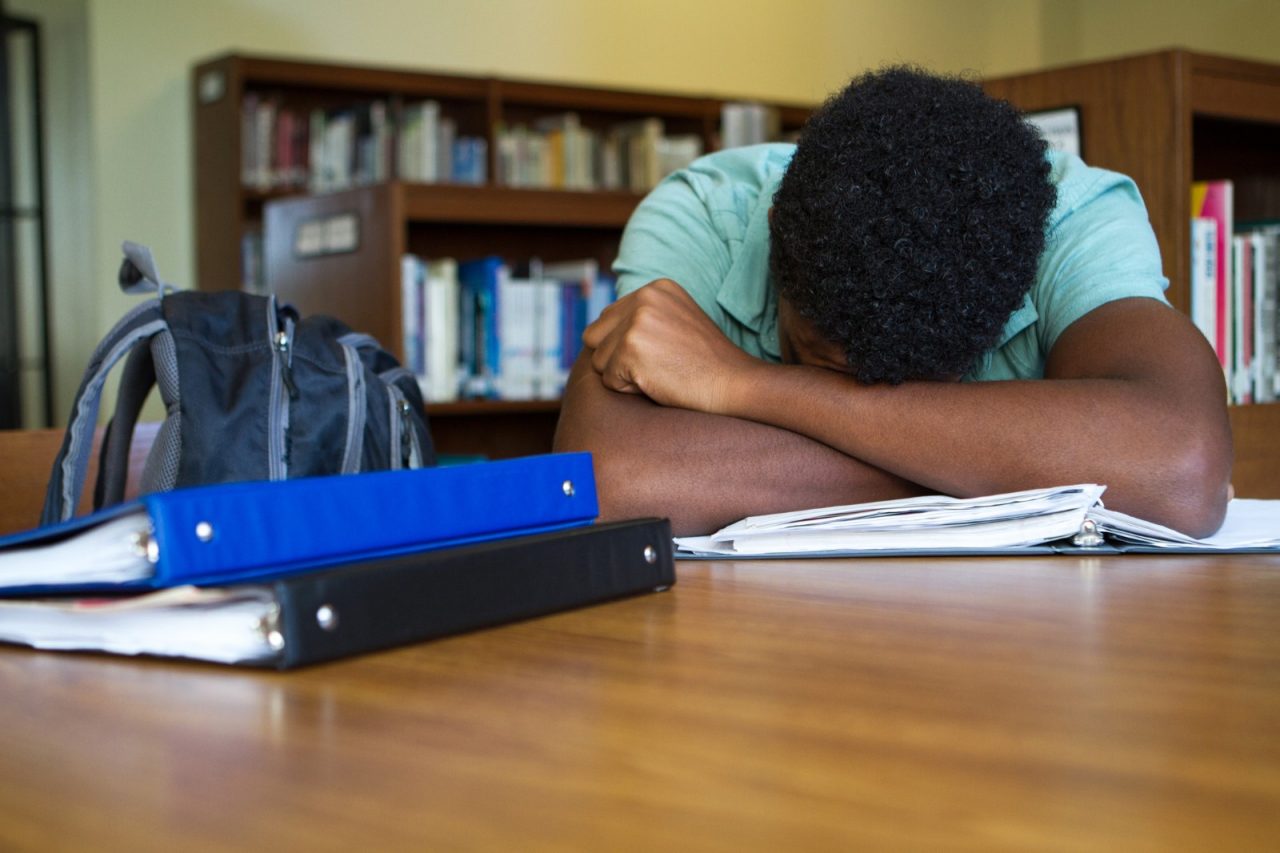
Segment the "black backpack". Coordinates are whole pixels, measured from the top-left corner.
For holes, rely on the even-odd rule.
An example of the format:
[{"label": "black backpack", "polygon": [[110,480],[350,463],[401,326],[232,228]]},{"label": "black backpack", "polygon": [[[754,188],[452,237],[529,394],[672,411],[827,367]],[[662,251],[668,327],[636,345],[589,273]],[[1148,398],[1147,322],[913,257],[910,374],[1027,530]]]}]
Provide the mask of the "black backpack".
[{"label": "black backpack", "polygon": [[194,485],[246,480],[267,480],[435,465],[435,455],[417,379],[368,335],[356,333],[337,319],[319,315],[301,319],[292,306],[278,306],[274,297],[234,292],[179,291],[162,282],[148,248],[126,242],[119,283],[126,292],[154,292],[157,296],[127,313],[95,349],[78,391],[61,449],[53,466],[41,522],[48,525],[74,516],[86,477],[103,386],[112,367],[125,357],[114,414],[104,434],[94,498],[95,509],[119,503],[124,498],[131,440],[143,402],[154,384],[167,411],[147,458],[139,487],[143,493]]}]

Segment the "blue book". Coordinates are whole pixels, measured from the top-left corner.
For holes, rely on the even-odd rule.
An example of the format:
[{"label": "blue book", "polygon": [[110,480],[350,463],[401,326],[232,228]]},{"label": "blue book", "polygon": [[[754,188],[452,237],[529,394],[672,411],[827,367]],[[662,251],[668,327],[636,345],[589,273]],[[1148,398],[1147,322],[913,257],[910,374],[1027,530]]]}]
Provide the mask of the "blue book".
[{"label": "blue book", "polygon": [[185,584],[208,585],[284,576],[353,560],[557,530],[591,523],[599,512],[590,453],[566,453],[447,467],[268,481],[230,483],[155,493],[81,518],[0,538],[0,594],[161,588]]},{"label": "blue book", "polygon": [[462,293],[462,314],[464,329],[462,339],[463,357],[470,370],[472,380],[468,388],[469,396],[495,396],[501,367],[500,350],[498,335],[501,307],[499,294],[502,280],[509,277],[509,269],[499,256],[488,257],[459,263],[458,272]]}]

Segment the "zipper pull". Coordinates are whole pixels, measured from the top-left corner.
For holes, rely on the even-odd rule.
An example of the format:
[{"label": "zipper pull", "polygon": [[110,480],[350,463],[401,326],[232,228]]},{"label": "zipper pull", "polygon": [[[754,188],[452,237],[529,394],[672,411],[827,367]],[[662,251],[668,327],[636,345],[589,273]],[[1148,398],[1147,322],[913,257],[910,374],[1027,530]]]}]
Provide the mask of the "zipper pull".
[{"label": "zipper pull", "polygon": [[284,331],[279,331],[275,338],[275,347],[281,355],[282,378],[291,400],[297,400],[300,394],[299,390],[292,376],[291,365],[291,360],[289,352],[290,342],[289,335]]},{"label": "zipper pull", "polygon": [[411,415],[412,409],[411,403],[404,399],[400,399],[398,405],[401,421],[401,455],[403,468],[413,467],[415,437]]}]

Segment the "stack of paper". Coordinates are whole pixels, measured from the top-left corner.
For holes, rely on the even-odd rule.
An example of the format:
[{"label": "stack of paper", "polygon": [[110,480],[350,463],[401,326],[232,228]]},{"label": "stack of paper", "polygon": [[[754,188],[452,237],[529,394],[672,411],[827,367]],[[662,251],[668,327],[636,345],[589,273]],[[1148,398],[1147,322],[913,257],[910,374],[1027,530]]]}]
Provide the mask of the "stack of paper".
[{"label": "stack of paper", "polygon": [[1208,551],[1280,548],[1280,500],[1235,499],[1230,502],[1224,523],[1215,535],[1202,539],[1195,539],[1172,529],[1119,512],[1106,509],[1100,506],[1090,511],[1089,516],[1097,525],[1099,532],[1117,541],[1167,550],[1187,550]]},{"label": "stack of paper", "polygon": [[1090,508],[1095,505],[1106,487],[1090,483],[964,499],[938,495],[750,517],[729,526],[708,537],[688,537],[675,540],[682,550],[698,554],[737,555],[751,554],[845,552],[900,550],[927,551],[985,550],[1035,545],[1078,534]]},{"label": "stack of paper", "polygon": [[1165,552],[1280,550],[1280,500],[1235,499],[1229,503],[1225,522],[1214,536],[1196,540],[1175,530],[1103,507],[1100,498],[1106,486],[1082,484],[966,499],[932,496],[806,510],[745,518],[709,536],[676,538],[679,557],[823,556],[895,553],[979,553],[1074,552],[1090,550],[1113,553],[1161,550]]}]

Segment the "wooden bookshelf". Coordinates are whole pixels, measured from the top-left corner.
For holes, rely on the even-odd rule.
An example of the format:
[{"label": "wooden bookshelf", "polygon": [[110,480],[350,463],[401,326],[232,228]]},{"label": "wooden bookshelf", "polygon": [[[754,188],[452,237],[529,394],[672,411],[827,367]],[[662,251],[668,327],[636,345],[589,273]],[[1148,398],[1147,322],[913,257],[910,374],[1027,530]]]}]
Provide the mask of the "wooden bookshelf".
[{"label": "wooden bookshelf", "polygon": [[[262,251],[271,289],[306,313],[327,312],[380,339],[392,352],[403,353],[399,259],[408,251],[427,258],[452,257],[461,260],[495,254],[516,262],[536,256],[547,262],[592,257],[607,270],[615,257],[623,226],[644,194],[630,191],[514,188],[497,184],[497,129],[572,110],[593,130],[653,116],[662,120],[666,133],[698,136],[705,152],[718,148],[723,99],[310,62],[227,54],[196,66],[192,75],[195,133],[197,282],[203,290],[239,288],[242,282],[241,237],[254,229],[267,235]],[[298,190],[261,189],[243,184],[242,106],[247,96],[270,97],[293,109],[338,108],[378,100],[395,110],[415,100],[434,99],[462,131],[488,140],[487,184],[471,185],[390,180],[313,196]],[[428,407],[434,437],[441,452],[509,456],[549,451],[559,408],[556,401],[434,404]],[[352,250],[305,258],[296,257],[292,237],[305,222],[351,215],[359,226]],[[811,107],[773,103],[784,131],[797,131]]]},{"label": "wooden bookshelf", "polygon": [[[1083,158],[1092,165],[1115,170],[1133,177],[1143,194],[1161,250],[1171,304],[1185,312],[1190,305],[1190,190],[1193,180],[1230,179],[1235,183],[1237,222],[1280,217],[1280,66],[1177,50],[1165,51],[987,80],[985,90],[1028,111],[1073,107],[1079,109]],[[1240,496],[1280,498],[1280,404],[1231,407],[1236,458],[1232,481]]]}]

